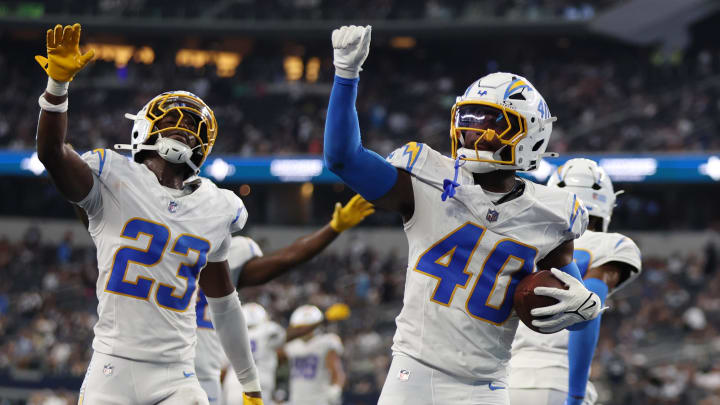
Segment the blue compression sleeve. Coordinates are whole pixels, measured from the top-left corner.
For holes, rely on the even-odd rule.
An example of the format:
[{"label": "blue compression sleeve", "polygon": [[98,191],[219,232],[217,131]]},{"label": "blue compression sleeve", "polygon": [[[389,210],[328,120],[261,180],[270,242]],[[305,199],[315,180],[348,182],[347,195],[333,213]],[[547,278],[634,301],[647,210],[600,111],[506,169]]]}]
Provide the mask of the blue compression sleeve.
[{"label": "blue compression sleeve", "polygon": [[397,169],[376,153],[366,149],[361,145],[360,131],[355,103],[357,94],[357,87],[359,79],[346,79],[335,76],[327,113],[324,140],[324,158],[326,166],[354,190],[370,201],[376,200],[386,194],[394,185],[397,179]]},{"label": "blue compression sleeve", "polygon": [[570,263],[558,269],[570,275],[579,280],[583,281],[581,273],[576,263],[573,259]]},{"label": "blue compression sleeve", "polygon": [[[587,325],[581,330],[570,330],[568,349],[569,363],[569,385],[568,400],[585,396],[587,383],[589,378],[590,367],[597,343],[599,334],[602,314],[590,321],[582,323]],[[603,307],[609,290],[608,287],[602,280],[595,278],[590,278],[585,280],[585,284],[588,289],[596,293],[600,297]]]}]

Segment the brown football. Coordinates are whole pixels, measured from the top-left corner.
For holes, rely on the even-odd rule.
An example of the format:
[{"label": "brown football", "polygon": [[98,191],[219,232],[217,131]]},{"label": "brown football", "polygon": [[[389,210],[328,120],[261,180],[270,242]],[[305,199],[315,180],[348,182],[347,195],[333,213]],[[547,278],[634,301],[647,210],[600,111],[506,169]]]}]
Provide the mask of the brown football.
[{"label": "brown football", "polygon": [[558,279],[548,270],[541,270],[523,278],[518,285],[514,293],[514,309],[524,324],[536,332],[541,333],[537,328],[532,325],[532,321],[534,318],[531,314],[531,309],[552,305],[558,302],[556,299],[549,297],[534,294],[534,289],[541,286],[559,288],[566,288],[564,284]]}]

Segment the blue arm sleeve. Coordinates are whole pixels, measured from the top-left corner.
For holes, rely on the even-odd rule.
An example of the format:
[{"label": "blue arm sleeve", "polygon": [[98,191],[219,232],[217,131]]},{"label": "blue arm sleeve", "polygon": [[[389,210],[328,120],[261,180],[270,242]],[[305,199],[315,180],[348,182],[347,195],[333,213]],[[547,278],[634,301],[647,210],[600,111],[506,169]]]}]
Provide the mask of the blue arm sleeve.
[{"label": "blue arm sleeve", "polygon": [[397,179],[397,169],[376,153],[366,149],[361,145],[360,131],[355,103],[357,94],[357,86],[359,79],[346,79],[335,76],[327,113],[324,140],[324,160],[327,167],[355,191],[370,201],[376,200],[386,194],[394,185]]},{"label": "blue arm sleeve", "polygon": [[568,274],[581,281],[583,281],[581,273],[576,263],[573,259],[570,263],[558,269]]},{"label": "blue arm sleeve", "polygon": [[[589,378],[590,367],[598,339],[602,314],[590,321],[583,323],[587,325],[582,330],[570,330],[568,357],[569,355],[569,384],[568,401],[585,396],[587,383]],[[607,285],[601,280],[594,278],[585,279],[585,284],[588,289],[596,293],[600,298],[603,306],[609,290]]]}]

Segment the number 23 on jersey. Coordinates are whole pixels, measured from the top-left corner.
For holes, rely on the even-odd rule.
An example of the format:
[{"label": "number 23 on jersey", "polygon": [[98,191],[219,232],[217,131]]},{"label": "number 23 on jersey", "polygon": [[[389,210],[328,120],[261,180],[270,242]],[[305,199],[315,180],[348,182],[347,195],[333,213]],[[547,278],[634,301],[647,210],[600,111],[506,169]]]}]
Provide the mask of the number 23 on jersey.
[{"label": "number 23 on jersey", "polygon": [[[537,249],[510,239],[500,239],[489,251],[475,280],[465,306],[467,311],[472,317],[498,325],[506,321],[512,312],[513,304],[513,296],[516,286],[523,277],[533,272]],[[450,306],[456,289],[467,287],[473,276],[468,270],[474,254],[482,242],[486,228],[468,221],[453,231],[429,248],[419,257],[414,270],[437,279],[437,284],[430,300],[443,306]]]},{"label": "number 23 on jersey", "polygon": [[[128,246],[121,247],[115,252],[111,272],[106,286],[105,291],[116,294],[144,300],[149,298],[155,279],[138,275],[134,282],[126,280],[126,274],[130,263],[142,265],[150,270],[161,261],[171,235],[167,226],[149,220],[138,218],[133,218],[126,223],[121,234],[123,238],[137,240],[142,233],[150,238],[146,249],[140,249]],[[187,310],[196,288],[196,279],[200,271],[206,265],[206,256],[210,248],[210,243],[205,239],[187,234],[180,234],[173,242],[171,253],[181,256],[187,257],[191,250],[197,252],[197,259],[193,262],[184,260],[177,269],[176,277],[186,280],[185,292],[175,290],[179,288],[159,282],[155,295],[158,305],[167,309],[181,312]]]}]

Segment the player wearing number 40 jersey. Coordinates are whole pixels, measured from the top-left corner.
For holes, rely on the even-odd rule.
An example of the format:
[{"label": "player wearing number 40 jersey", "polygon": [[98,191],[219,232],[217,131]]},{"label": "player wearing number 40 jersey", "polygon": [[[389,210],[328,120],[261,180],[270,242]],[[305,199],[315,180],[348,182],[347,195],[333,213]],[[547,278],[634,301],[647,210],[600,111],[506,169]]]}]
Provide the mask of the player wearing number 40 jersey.
[{"label": "player wearing number 40 jersey", "polygon": [[91,52],[81,56],[79,49],[80,24],[47,30],[47,57],[35,57],[49,76],[47,89],[39,100],[41,110],[37,134],[37,153],[61,193],[86,211],[91,235],[96,246],[99,271],[97,289],[99,319],[94,328],[93,353],[79,397],[81,404],[207,404],[208,400],[194,374],[195,318],[194,309],[198,280],[208,298],[211,315],[224,348],[246,390],[243,401],[246,405],[262,403],[256,367],[253,361],[244,317],[236,291],[230,280],[227,261],[232,232],[242,228],[248,218],[242,201],[230,191],[218,189],[210,180],[196,176],[213,147],[217,132],[217,124],[211,109],[199,98],[185,91],[165,93],[153,98],[137,115],[128,115],[134,122],[130,144],[117,147],[132,150],[132,160],[109,150],[99,149],[80,156],[64,143],[67,130],[67,91],[70,80],[93,58]]},{"label": "player wearing number 40 jersey", "polygon": [[588,219],[585,208],[574,194],[534,184],[515,176],[515,170],[532,170],[545,153],[554,121],[543,98],[527,79],[510,73],[494,73],[478,79],[458,98],[451,112],[451,159],[431,149],[426,145],[412,142],[396,150],[385,160],[361,146],[357,114],[354,107],[360,68],[369,51],[371,28],[350,26],[335,30],[332,35],[336,73],[326,120],[324,156],[328,167],[346,183],[378,207],[402,213],[409,249],[403,308],[396,321],[392,363],[378,403],[383,405],[508,404],[506,369],[518,319],[513,313],[513,293],[520,279],[538,269],[558,268],[569,289],[538,291],[560,300],[555,306],[535,309],[533,315],[550,317],[533,321],[543,332],[554,332],[568,327],[582,328],[600,313],[599,297],[584,287],[573,257],[573,241],[584,232]]},{"label": "player wearing number 40 jersey", "polygon": [[[540,405],[592,405],[598,397],[595,388],[587,382],[591,363],[599,332],[600,316],[582,331],[563,331],[549,335],[539,334],[521,324],[512,347],[512,355],[509,380],[511,405],[526,405],[530,403]],[[575,241],[575,259],[589,288],[597,292],[602,299],[625,287],[639,275],[641,270],[640,250],[631,239],[621,234],[607,232],[617,194],[606,172],[593,161],[586,159],[571,159],[556,171],[548,182],[548,186],[573,191],[586,203],[590,217],[589,230]]]}]

